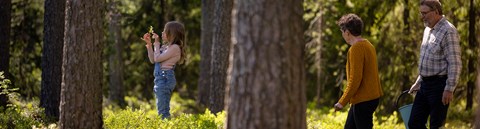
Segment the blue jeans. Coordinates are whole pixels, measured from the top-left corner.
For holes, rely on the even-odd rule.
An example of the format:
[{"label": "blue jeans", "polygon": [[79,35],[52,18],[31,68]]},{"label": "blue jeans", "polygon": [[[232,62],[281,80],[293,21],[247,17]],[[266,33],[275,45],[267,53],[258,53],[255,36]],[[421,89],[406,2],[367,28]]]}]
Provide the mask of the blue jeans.
[{"label": "blue jeans", "polygon": [[408,125],[410,129],[426,129],[426,123],[429,115],[430,117],[430,129],[437,129],[444,125],[447,114],[449,104],[443,106],[442,100],[444,89],[446,85],[446,81],[447,77],[445,76],[440,76],[438,77],[433,77],[423,78],[421,84],[420,90],[416,94],[409,121]]},{"label": "blue jeans", "polygon": [[176,84],[175,74],[173,69],[167,70],[162,70],[161,67],[160,63],[155,63],[154,74],[155,79],[154,80],[154,85],[155,83],[154,90],[153,88],[156,97],[156,101],[157,109],[158,114],[162,116],[162,119],[169,118],[170,116],[170,104],[171,96]]}]

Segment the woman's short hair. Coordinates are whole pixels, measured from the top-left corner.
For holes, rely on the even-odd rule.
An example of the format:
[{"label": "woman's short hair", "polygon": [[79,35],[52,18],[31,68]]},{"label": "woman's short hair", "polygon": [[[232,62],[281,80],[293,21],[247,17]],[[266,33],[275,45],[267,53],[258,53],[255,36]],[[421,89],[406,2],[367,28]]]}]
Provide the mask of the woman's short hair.
[{"label": "woman's short hair", "polygon": [[337,21],[337,25],[339,25],[342,31],[348,30],[352,35],[357,36],[361,35],[363,28],[364,27],[362,19],[358,16],[354,14],[346,14],[348,15],[344,15]]}]

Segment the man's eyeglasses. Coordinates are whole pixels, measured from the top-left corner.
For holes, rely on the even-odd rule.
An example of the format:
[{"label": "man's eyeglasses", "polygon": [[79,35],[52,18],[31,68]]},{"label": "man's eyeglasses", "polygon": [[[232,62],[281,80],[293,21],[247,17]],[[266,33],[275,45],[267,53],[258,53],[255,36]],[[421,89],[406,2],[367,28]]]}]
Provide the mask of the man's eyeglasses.
[{"label": "man's eyeglasses", "polygon": [[431,11],[421,12],[419,13],[423,16],[424,16],[433,11],[434,10],[429,10]]}]

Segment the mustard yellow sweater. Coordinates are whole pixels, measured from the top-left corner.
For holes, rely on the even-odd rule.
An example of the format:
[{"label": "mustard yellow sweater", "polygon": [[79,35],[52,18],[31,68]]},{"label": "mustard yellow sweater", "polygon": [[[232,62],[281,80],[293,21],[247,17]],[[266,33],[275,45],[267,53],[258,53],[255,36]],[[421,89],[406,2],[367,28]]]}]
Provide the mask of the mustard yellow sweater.
[{"label": "mustard yellow sweater", "polygon": [[356,43],[350,47],[348,52],[346,68],[347,78],[347,86],[344,93],[338,102],[344,106],[348,103],[355,104],[371,100],[376,99],[383,95],[383,92],[381,88],[380,81],[378,74],[378,66],[377,62],[376,51],[372,44],[368,40],[364,40]]}]

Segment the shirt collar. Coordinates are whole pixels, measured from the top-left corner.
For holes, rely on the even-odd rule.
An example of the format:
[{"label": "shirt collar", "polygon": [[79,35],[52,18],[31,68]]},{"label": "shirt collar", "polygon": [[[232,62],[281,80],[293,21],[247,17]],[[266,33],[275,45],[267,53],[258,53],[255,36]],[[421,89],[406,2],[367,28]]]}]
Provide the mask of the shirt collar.
[{"label": "shirt collar", "polygon": [[432,29],[432,30],[436,30],[442,27],[442,25],[443,27],[446,21],[445,17],[442,16],[442,17]]}]

